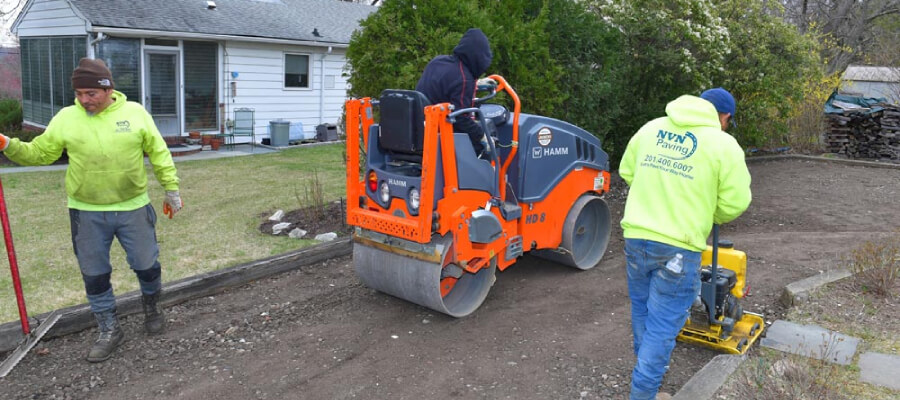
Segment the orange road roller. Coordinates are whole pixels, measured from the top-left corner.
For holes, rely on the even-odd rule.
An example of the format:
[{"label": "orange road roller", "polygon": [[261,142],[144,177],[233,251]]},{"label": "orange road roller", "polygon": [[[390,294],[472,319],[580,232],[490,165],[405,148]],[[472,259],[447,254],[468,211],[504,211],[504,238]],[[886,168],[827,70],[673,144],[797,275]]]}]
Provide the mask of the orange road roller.
[{"label": "orange road roller", "polygon": [[[485,300],[498,272],[507,268],[526,252],[585,271],[597,265],[605,254],[611,231],[611,216],[603,196],[610,188],[609,160],[598,137],[565,121],[521,112],[518,95],[502,76],[492,75],[493,84],[479,86],[475,107],[455,110],[449,103],[431,104],[422,93],[410,90],[384,90],[378,98],[349,99],[346,103],[346,153],[347,223],[353,227],[353,261],[358,278],[371,288],[454,317],[463,317],[475,311]],[[452,124],[457,118],[474,118],[483,127],[488,145],[484,154],[475,154],[468,134],[454,132]],[[512,110],[503,105],[489,102],[499,93],[504,93]]]}]

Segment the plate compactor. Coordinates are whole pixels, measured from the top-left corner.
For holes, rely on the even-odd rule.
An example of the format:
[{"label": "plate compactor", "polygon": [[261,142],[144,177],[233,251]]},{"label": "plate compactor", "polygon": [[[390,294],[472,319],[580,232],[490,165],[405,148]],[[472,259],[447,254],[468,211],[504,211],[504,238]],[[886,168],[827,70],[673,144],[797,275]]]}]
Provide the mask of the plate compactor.
[{"label": "plate compactor", "polygon": [[708,246],[701,256],[701,292],[691,308],[689,318],[677,338],[683,342],[694,343],[710,347],[718,351],[735,354],[744,354],[760,336],[764,328],[764,320],[761,315],[744,311],[738,300],[745,296],[749,289],[746,285],[746,274],[747,258],[744,252],[734,249],[733,241],[719,240],[718,224],[713,226],[713,246]]},{"label": "plate compactor", "polygon": [[[347,190],[347,223],[355,227],[353,257],[356,273],[364,284],[377,290],[454,317],[468,316],[482,304],[495,280],[495,272],[507,268],[526,252],[583,270],[596,266],[604,255],[610,236],[610,211],[602,197],[609,189],[609,162],[599,140],[589,132],[559,120],[520,112],[520,101],[514,90],[501,76],[492,75],[495,85],[479,86],[479,93],[489,93],[472,108],[454,110],[449,103],[431,105],[422,93],[409,90],[384,90],[379,99],[351,99],[346,102]],[[485,130],[488,151],[477,156],[467,133],[454,133],[452,125],[456,118],[469,118],[472,114]],[[485,102],[500,92],[505,92],[514,106],[512,113],[505,106]],[[381,118],[375,123],[373,110],[377,106]]]}]

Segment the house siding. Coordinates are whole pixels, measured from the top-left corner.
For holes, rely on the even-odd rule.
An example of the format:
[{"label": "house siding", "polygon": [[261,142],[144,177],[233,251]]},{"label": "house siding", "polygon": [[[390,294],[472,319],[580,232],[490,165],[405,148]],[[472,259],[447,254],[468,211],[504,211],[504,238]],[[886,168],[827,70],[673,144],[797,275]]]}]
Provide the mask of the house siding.
[{"label": "house siding", "polygon": [[51,36],[63,36],[86,35],[86,22],[76,14],[65,0],[36,0],[32,4],[17,27],[17,35],[22,38],[28,37]]},{"label": "house siding", "polygon": [[[224,48],[223,98],[226,105],[227,118],[232,118],[235,109],[245,107],[254,108],[255,128],[258,136],[265,137],[270,121],[278,119],[301,123],[306,136],[312,136],[318,123],[336,123],[341,115],[347,87],[346,79],[342,75],[345,62],[343,50],[333,49],[331,54],[326,54],[326,48],[280,45],[261,45],[257,43],[227,42]],[[284,53],[297,54],[306,54],[310,56],[310,89],[284,88],[283,73]],[[329,88],[324,88],[327,77],[334,82]],[[234,97],[231,88],[231,82],[236,84]],[[232,72],[238,72],[237,78],[232,78]],[[323,69],[322,57],[324,57],[324,74]]]}]

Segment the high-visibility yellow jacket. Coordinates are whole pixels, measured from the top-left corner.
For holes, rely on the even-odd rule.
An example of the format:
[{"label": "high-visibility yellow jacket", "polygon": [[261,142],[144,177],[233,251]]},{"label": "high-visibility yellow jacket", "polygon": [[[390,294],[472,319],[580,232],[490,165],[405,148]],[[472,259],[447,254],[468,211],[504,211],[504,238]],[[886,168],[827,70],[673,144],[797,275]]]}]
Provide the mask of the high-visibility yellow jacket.
[{"label": "high-visibility yellow jacket", "polygon": [[666,106],[666,116],[654,119],[643,126],[630,140],[620,164],[619,174],[630,187],[621,225],[626,238],[651,240],[694,251],[703,251],[706,247],[706,239],[714,222],[718,224],[726,223],[736,218],[746,210],[751,201],[751,178],[744,159],[743,151],[734,138],[721,130],[717,111],[710,102],[695,96],[683,95]]},{"label": "high-visibility yellow jacket", "polygon": [[124,211],[136,209],[149,203],[147,188],[148,178],[144,163],[144,153],[148,155],[158,181],[168,191],[178,190],[178,180],[171,154],[150,115],[140,104],[128,101],[123,93],[114,90],[112,104],[96,115],[90,115],[78,102],[59,111],[50,122],[45,132],[28,142],[12,139],[4,153],[9,159],[23,165],[45,165],[57,160],[65,148],[69,161],[65,181],[69,207],[89,211]]}]

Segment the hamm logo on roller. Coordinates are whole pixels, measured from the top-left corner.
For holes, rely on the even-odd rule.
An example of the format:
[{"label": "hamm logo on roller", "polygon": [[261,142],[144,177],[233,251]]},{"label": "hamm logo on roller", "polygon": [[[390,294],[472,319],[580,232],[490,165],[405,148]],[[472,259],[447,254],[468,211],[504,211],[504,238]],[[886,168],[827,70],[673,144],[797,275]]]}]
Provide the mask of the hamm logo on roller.
[{"label": "hamm logo on roller", "polygon": [[[658,130],[656,146],[668,151],[658,155],[675,160],[681,160],[689,158],[697,150],[698,141],[695,135],[691,132],[687,132],[683,135],[678,134],[662,130]],[[681,157],[672,157],[671,151],[677,152]]]}]

